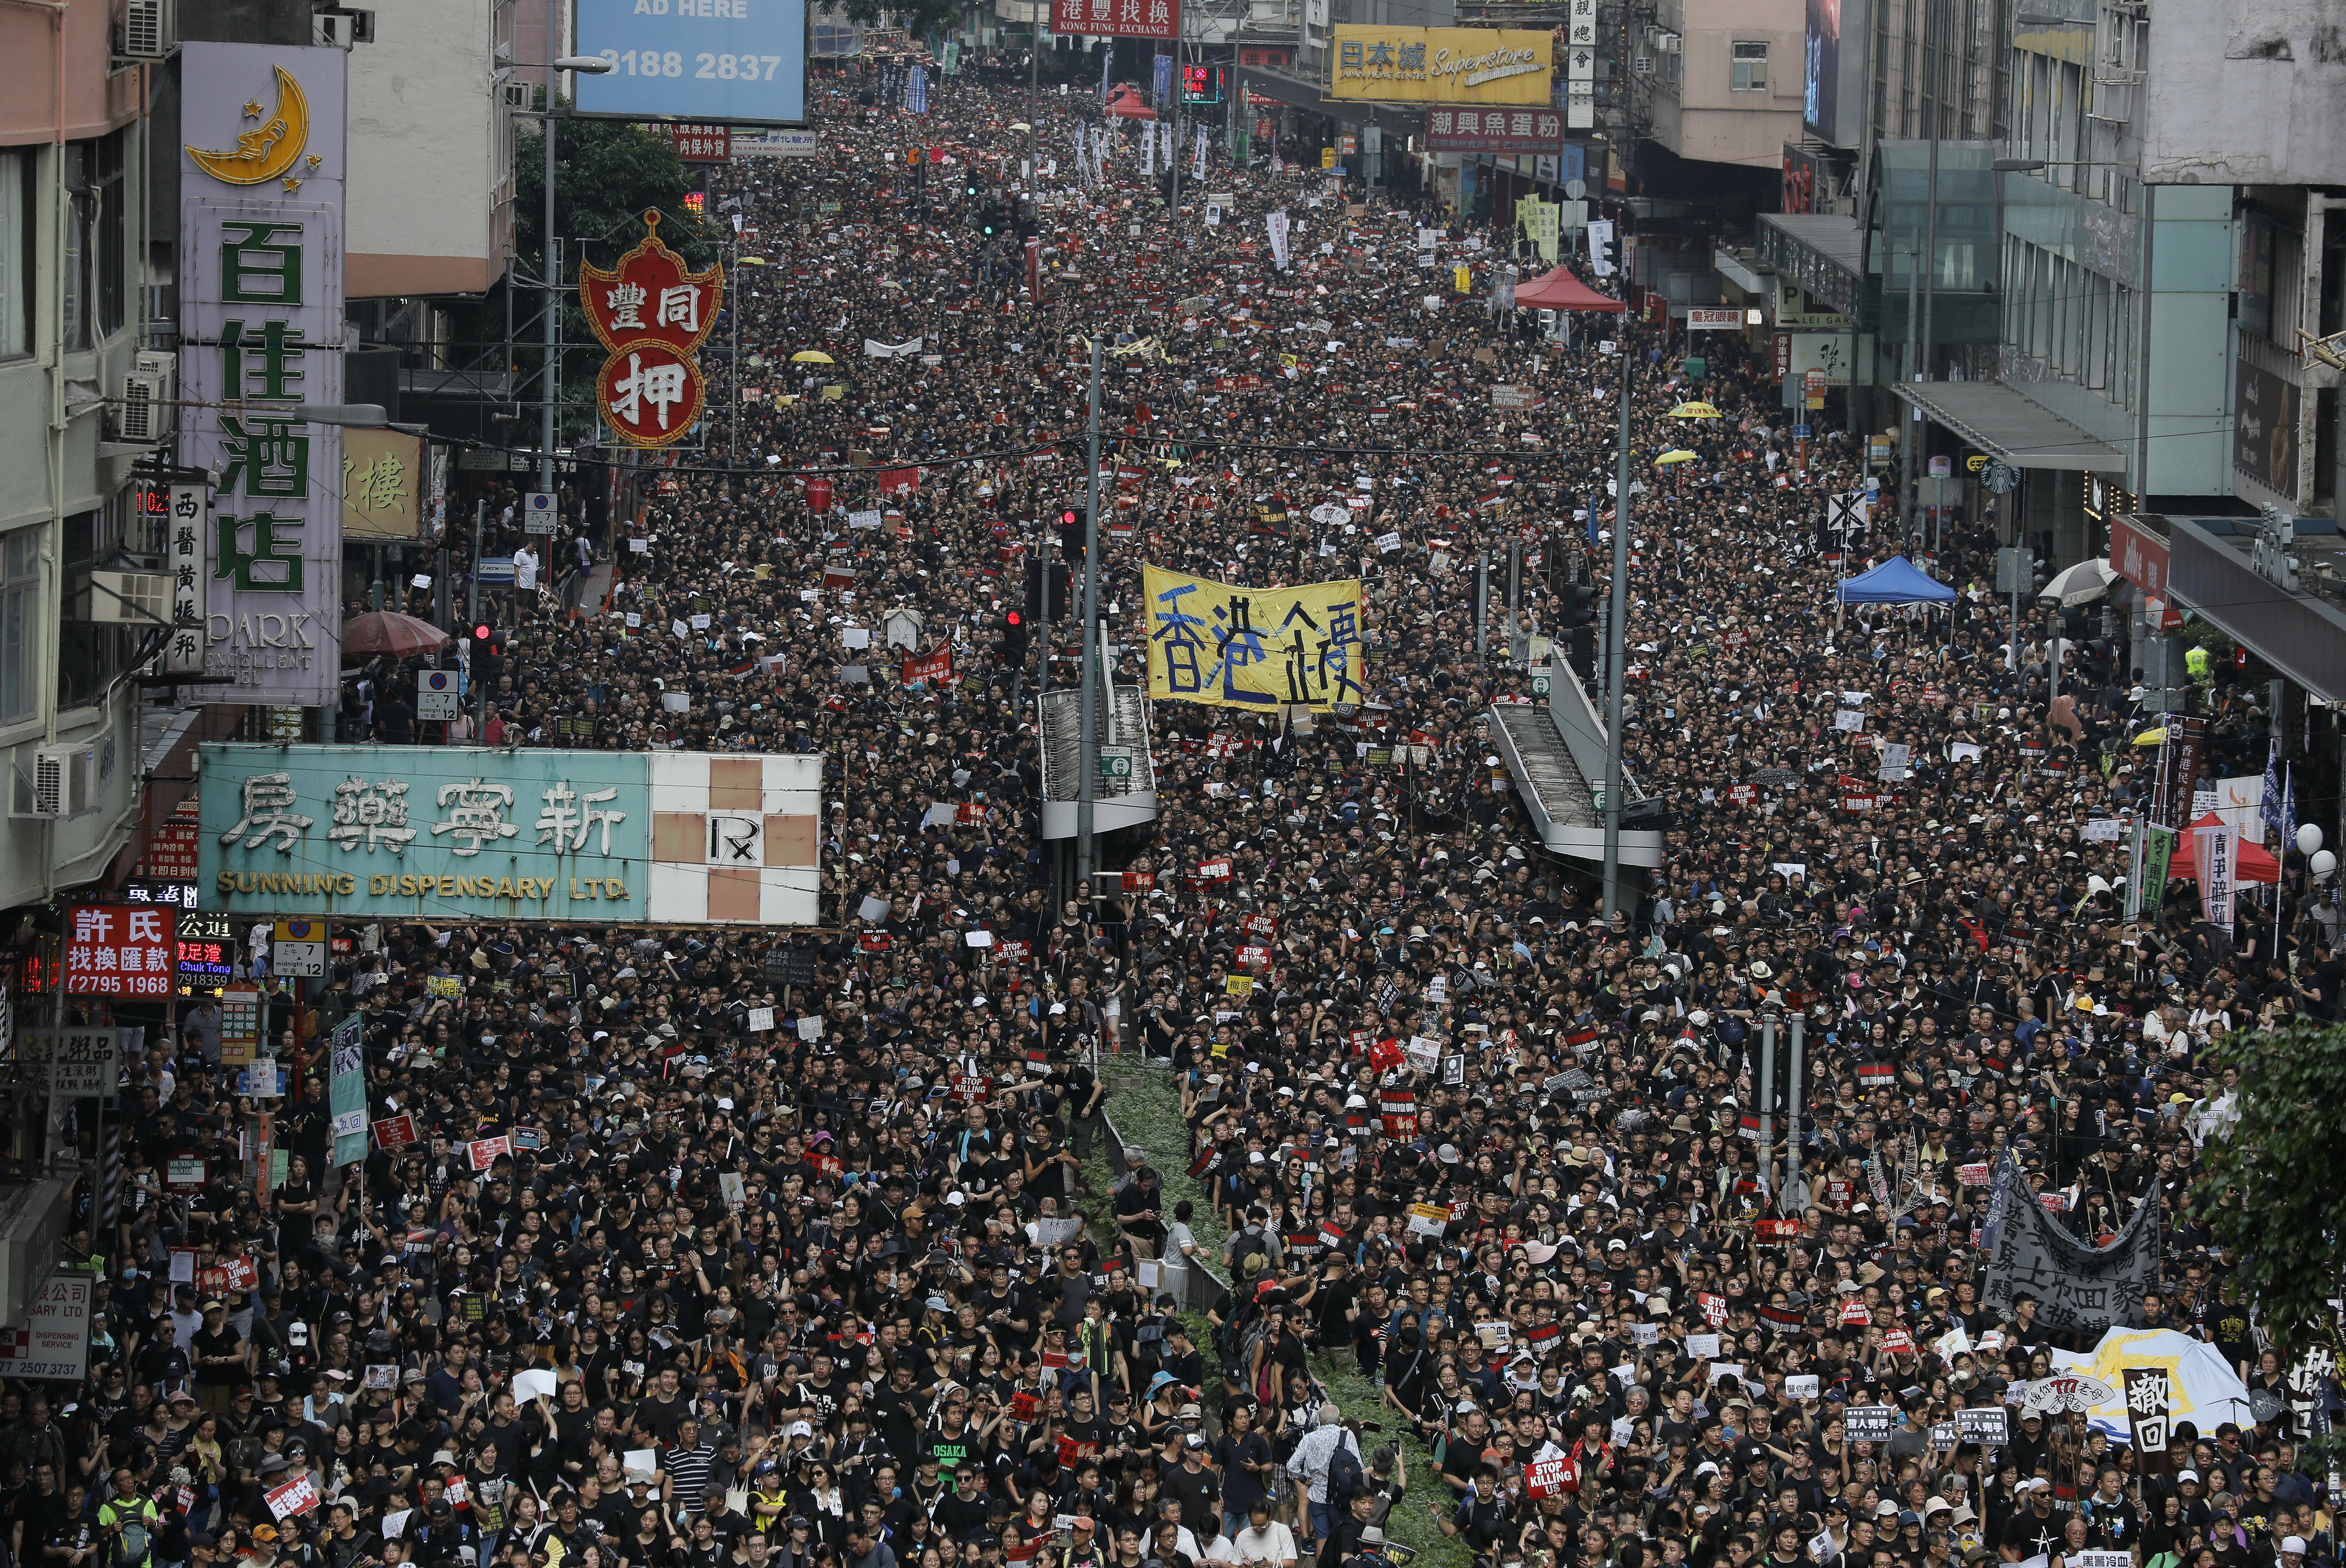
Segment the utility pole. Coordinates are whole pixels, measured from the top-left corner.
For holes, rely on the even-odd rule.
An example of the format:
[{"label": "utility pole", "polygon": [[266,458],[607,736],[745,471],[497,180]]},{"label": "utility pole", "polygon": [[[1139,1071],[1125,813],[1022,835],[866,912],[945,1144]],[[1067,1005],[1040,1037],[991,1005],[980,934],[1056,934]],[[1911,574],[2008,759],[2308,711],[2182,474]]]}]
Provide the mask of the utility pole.
[{"label": "utility pole", "polygon": [[1758,1110],[1758,1167],[1762,1184],[1772,1182],[1772,1153],[1775,1051],[1780,1014],[1771,1009],[1762,1014],[1762,1041],[1757,1090]]},{"label": "utility pole", "polygon": [[1606,917],[1625,912],[1619,860],[1625,769],[1623,719],[1630,497],[1630,423],[1632,341],[1625,315],[1618,342],[1621,356],[1612,569],[1606,636],[1607,665],[1606,763],[1603,852],[1604,909]]},{"label": "utility pole", "polygon": [[[1904,471],[1905,493],[1902,532],[1910,546],[1914,531],[1914,520],[1919,503],[1919,410],[1912,407],[1903,418],[1907,427],[1901,436],[1900,450]],[[1910,272],[1906,318],[1910,381],[1921,381],[1922,347],[1918,340],[1920,311],[1920,288],[1923,261],[1919,241],[1910,240]]]},{"label": "utility pole", "polygon": [[[538,489],[550,494],[554,489],[554,455],[556,434],[556,364],[558,316],[560,298],[556,275],[558,243],[556,234],[556,145],[557,122],[553,87],[555,76],[548,75],[546,115],[543,121],[544,172],[543,292],[544,296],[541,443]],[[475,582],[478,557],[476,528]]]},{"label": "utility pole", "polygon": [[1079,774],[1077,801],[1077,881],[1091,881],[1096,871],[1094,830],[1097,782],[1098,696],[1094,673],[1098,589],[1098,510],[1100,489],[1100,410],[1103,346],[1096,334],[1091,342],[1090,385],[1087,448],[1088,473],[1083,586],[1081,596]]},{"label": "utility pole", "polygon": [[[1943,84],[1934,58],[1936,7],[1933,0],[1923,0],[1923,18],[1925,94],[1929,107],[1928,164],[1923,246],[1920,255],[1923,276],[1922,331],[1916,341],[1916,359],[1913,380],[1918,382],[1931,380],[1935,289],[1937,181],[1939,173]],[[1919,544],[1921,531],[1916,524],[1918,495],[1910,494],[1909,532],[1912,539]],[[1913,445],[1919,459],[1921,443],[1919,429]],[[1910,487],[1918,484],[1910,467]]]},{"label": "utility pole", "polygon": [[1490,575],[1489,553],[1486,547],[1478,556],[1474,591],[1474,631],[1475,651],[1478,668],[1484,667],[1488,661],[1486,645],[1489,602]]},{"label": "utility pole", "polygon": [[1787,1161],[1785,1180],[1780,1188],[1780,1203],[1786,1205],[1786,1212],[1804,1211],[1806,1205],[1801,1201],[1797,1211],[1790,1207],[1794,1193],[1806,1191],[1801,1170],[1800,1111],[1802,1100],[1804,1011],[1795,1012],[1790,1018],[1790,1074],[1787,1100]]},{"label": "utility pole", "polygon": [[1027,127],[1025,188],[1030,199],[1035,197],[1039,189],[1039,173],[1035,159],[1035,129],[1039,116],[1039,59],[1041,49],[1041,8],[1048,0],[1029,0],[1032,23],[1032,40],[1030,53],[1030,101]]}]

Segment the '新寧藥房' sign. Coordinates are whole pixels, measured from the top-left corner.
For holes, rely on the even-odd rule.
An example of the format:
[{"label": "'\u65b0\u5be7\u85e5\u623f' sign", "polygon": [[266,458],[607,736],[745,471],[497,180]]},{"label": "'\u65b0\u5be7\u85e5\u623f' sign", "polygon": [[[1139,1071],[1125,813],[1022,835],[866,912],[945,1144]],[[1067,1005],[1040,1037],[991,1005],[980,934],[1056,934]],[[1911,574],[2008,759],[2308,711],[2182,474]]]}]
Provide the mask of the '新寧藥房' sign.
[{"label": "'\u65b0\u5be7\u85e5\u623f' sign", "polygon": [[821,757],[322,746],[209,745],[202,748],[201,887],[207,905],[234,915],[306,914],[438,921],[464,918],[670,923],[815,924],[817,916]]}]

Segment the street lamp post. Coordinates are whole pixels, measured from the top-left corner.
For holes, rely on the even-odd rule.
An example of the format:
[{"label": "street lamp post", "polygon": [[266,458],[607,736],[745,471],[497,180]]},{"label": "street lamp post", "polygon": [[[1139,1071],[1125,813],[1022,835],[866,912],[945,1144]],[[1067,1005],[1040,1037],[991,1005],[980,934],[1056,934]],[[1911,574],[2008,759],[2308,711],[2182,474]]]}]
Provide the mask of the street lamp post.
[{"label": "street lamp post", "polygon": [[[544,148],[543,239],[543,269],[544,318],[542,323],[541,392],[543,399],[538,489],[548,494],[554,490],[554,456],[557,435],[557,367],[559,287],[556,220],[556,144],[557,115],[555,100],[555,82],[549,77],[546,109],[541,118]],[[562,56],[542,68],[591,75],[608,74],[614,67],[613,62],[600,56]]]},{"label": "street lamp post", "polygon": [[1096,871],[1095,819],[1097,792],[1097,737],[1099,718],[1094,662],[1098,605],[1098,510],[1100,493],[1100,410],[1103,345],[1096,334],[1091,343],[1087,500],[1085,532],[1084,575],[1081,593],[1080,677],[1077,811],[1077,870],[1079,881],[1091,881]]},{"label": "street lamp post", "polygon": [[1630,456],[1631,347],[1626,323],[1617,345],[1622,359],[1619,393],[1613,555],[1607,628],[1606,760],[1603,850],[1604,908],[1606,918],[1624,911],[1620,864],[1620,836],[1625,780],[1623,722],[1628,557],[1627,537],[1630,510]]}]

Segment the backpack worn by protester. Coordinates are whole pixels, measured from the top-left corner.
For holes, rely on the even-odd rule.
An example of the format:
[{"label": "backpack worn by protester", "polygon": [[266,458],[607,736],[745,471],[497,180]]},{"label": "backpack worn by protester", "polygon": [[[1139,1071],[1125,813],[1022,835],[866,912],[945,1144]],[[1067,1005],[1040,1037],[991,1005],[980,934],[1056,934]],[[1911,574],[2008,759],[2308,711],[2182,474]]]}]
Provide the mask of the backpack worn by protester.
[{"label": "backpack worn by protester", "polygon": [[1365,1472],[1355,1447],[1356,1439],[1347,1431],[1339,1441],[1330,1461],[1327,1481],[1328,1501],[1331,1507],[1347,1502],[1367,1484]]}]

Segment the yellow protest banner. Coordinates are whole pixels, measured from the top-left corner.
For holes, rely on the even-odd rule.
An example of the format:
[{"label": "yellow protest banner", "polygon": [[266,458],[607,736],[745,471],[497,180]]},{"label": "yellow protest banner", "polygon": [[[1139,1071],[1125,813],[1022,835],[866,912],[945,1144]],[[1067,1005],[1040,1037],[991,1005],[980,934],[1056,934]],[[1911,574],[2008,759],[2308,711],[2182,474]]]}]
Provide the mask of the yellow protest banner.
[{"label": "yellow protest banner", "polygon": [[1533,244],[1542,261],[1553,265],[1558,260],[1560,205],[1524,197],[1517,203],[1518,221],[1525,239]]},{"label": "yellow protest banner", "polygon": [[1362,584],[1354,578],[1272,589],[1235,585],[1143,565],[1143,585],[1148,614],[1148,690],[1153,700],[1180,700],[1269,711],[1284,703],[1323,709],[1332,704],[1362,702],[1363,652],[1361,643]]}]

